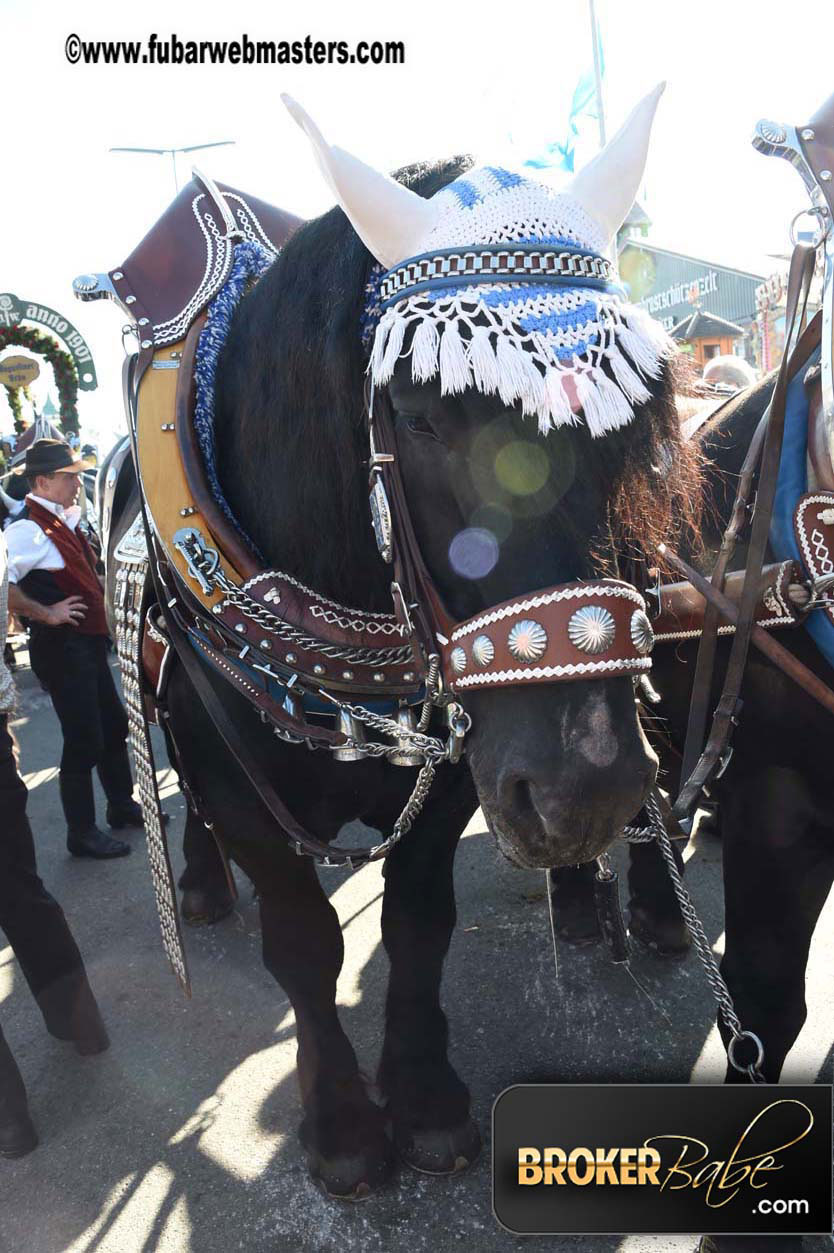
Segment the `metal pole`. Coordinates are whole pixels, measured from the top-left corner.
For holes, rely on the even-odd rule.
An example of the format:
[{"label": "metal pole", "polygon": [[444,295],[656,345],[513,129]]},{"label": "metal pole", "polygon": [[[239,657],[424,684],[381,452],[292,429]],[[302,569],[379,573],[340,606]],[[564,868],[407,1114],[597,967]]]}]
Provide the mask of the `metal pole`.
[{"label": "metal pole", "polygon": [[109,148],[109,152],[117,152],[140,153],[158,155],[170,154],[172,162],[175,190],[178,194],[179,187],[176,163],[176,153],[188,153],[214,147],[233,145],[237,141],[216,141],[208,143],[172,148],[161,148],[127,147],[122,146]]},{"label": "metal pole", "polygon": [[606,140],[605,122],[602,89],[600,61],[598,38],[598,30],[595,12],[595,0],[589,0],[589,11],[591,26],[593,57],[598,120],[600,149],[605,146]]}]

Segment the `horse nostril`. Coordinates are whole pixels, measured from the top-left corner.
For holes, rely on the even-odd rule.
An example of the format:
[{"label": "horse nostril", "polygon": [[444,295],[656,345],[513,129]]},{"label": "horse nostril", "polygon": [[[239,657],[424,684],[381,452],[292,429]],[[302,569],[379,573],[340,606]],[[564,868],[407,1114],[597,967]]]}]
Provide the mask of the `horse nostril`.
[{"label": "horse nostril", "polygon": [[516,813],[522,815],[530,813],[534,808],[531,793],[529,780],[523,778],[516,781],[512,790],[513,807]]},{"label": "horse nostril", "polygon": [[531,795],[529,779],[520,771],[507,771],[499,781],[498,792],[499,803],[506,812],[513,815],[517,818],[529,817],[535,810]]}]

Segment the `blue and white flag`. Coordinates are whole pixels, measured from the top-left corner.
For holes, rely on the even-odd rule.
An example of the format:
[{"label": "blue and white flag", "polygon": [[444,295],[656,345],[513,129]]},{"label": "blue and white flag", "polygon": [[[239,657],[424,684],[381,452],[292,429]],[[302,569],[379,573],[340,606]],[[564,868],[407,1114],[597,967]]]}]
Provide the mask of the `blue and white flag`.
[{"label": "blue and white flag", "polygon": [[[599,117],[595,73],[592,67],[579,78],[574,91],[568,118],[567,134],[564,140],[548,143],[536,154],[523,161],[523,167],[534,169],[562,169],[570,173],[574,172],[576,142],[580,134],[580,128],[589,121],[598,121]],[[604,74],[604,62],[601,41],[597,30],[597,44],[599,51],[600,80]]]}]

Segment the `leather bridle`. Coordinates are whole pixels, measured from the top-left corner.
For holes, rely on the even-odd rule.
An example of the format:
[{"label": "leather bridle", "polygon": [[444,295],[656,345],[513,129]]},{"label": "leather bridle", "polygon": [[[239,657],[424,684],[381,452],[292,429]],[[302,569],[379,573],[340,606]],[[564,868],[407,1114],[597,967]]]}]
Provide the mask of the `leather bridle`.
[{"label": "leather bridle", "polygon": [[398,460],[390,403],[381,403],[370,385],[367,404],[370,447],[370,502],[380,554],[393,568],[392,592],[395,612],[407,638],[413,641],[416,655],[439,658],[439,690],[459,697],[468,691],[642,673],[649,669],[653,635],[642,594],[630,584],[616,579],[583,580],[532,590],[481,611],[459,623],[450,615],[424,561],[410,513]]}]

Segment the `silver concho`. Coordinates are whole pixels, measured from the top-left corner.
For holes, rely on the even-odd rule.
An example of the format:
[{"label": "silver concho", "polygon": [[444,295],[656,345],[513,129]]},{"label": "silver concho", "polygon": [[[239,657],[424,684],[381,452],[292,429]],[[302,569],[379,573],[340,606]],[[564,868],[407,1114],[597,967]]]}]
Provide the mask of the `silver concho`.
[{"label": "silver concho", "polygon": [[384,484],[376,477],[370,495],[370,505],[373,528],[378,548],[383,560],[390,563],[393,555],[392,540],[392,524],[390,507]]},{"label": "silver concho", "polygon": [[576,610],[569,620],[567,630],[570,641],[579,650],[594,655],[606,651],[613,642],[615,634],[615,621],[610,612],[602,606],[590,605]]},{"label": "silver concho", "polygon": [[547,633],[539,623],[532,620],[521,620],[514,625],[508,634],[508,646],[511,653],[516,660],[524,662],[532,662],[538,660],[544,655],[547,645]]},{"label": "silver concho", "polygon": [[639,654],[645,655],[651,652],[654,644],[654,632],[650,621],[646,613],[639,608],[632,615],[630,626],[630,632],[632,643]]},{"label": "silver concho", "polygon": [[783,145],[787,137],[785,128],[779,124],[768,120],[761,120],[758,125],[758,132],[767,142],[776,145]]},{"label": "silver concho", "polygon": [[462,647],[458,646],[453,649],[450,655],[450,660],[453,671],[459,674],[465,670],[467,662],[465,651]]},{"label": "silver concho", "polygon": [[472,654],[474,660],[479,666],[486,667],[493,661],[495,654],[495,649],[492,640],[486,635],[481,634],[473,641]]}]

